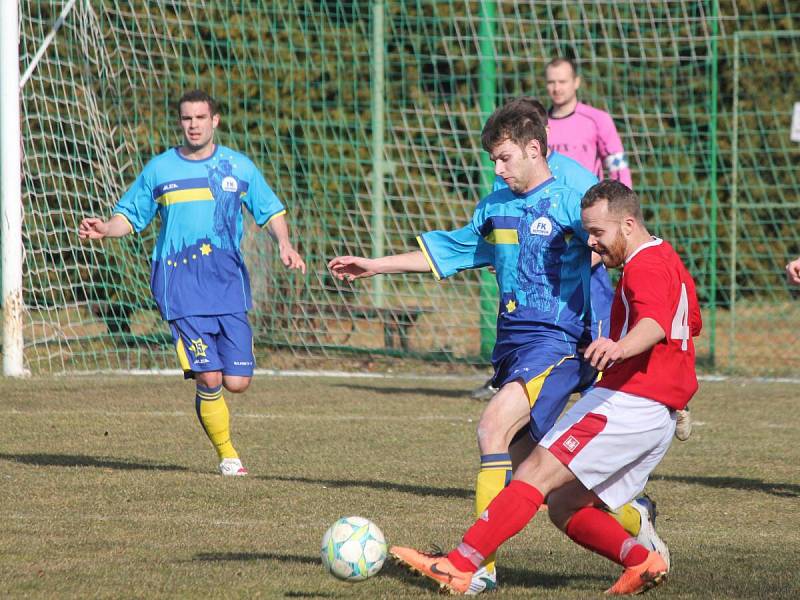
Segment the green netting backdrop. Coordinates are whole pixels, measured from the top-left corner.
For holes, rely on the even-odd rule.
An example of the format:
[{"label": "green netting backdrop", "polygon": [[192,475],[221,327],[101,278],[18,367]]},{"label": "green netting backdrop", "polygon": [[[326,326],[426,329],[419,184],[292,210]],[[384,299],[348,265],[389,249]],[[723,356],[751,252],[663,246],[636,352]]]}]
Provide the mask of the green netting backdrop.
[{"label": "green netting backdrop", "polygon": [[[747,374],[790,374],[798,369],[797,302],[783,280],[783,264],[800,250],[797,235],[800,145],[788,136],[793,104],[800,101],[800,6],[787,0],[703,1],[462,1],[372,2],[364,0],[78,1],[22,92],[24,240],[25,361],[31,372],[64,373],[105,369],[176,368],[165,324],[160,321],[149,293],[149,254],[158,223],[144,235],[100,244],[79,244],[75,231],[82,216],[106,214],[152,155],[180,142],[174,103],[185,88],[204,88],[221,101],[224,113],[219,141],[249,154],[288,207],[293,236],[311,267],[305,276],[283,270],[267,237],[250,222],[245,245],[257,305],[252,314],[259,366],[304,366],[388,357],[484,368],[488,334],[481,326],[481,273],[467,273],[437,284],[431,276],[393,276],[352,286],[337,285],[326,275],[325,262],[335,254],[412,251],[418,232],[462,225],[486,188],[487,161],[478,141],[487,110],[522,92],[546,99],[542,67],[557,53],[575,57],[584,80],[580,99],[611,112],[621,134],[651,230],[676,245],[697,281],[707,325],[697,350],[710,369]],[[20,0],[20,72],[25,70],[65,3],[52,0]]]}]

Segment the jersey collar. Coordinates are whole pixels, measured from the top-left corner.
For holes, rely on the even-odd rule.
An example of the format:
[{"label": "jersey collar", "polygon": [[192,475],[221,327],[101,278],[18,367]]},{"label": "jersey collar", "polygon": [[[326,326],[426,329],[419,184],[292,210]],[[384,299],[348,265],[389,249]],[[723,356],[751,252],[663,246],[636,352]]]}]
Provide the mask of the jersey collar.
[{"label": "jersey collar", "polygon": [[180,146],[175,146],[174,150],[177,156],[182,160],[186,162],[194,164],[198,164],[203,163],[210,160],[214,158],[220,149],[220,145],[215,143],[214,146],[214,150],[210,156],[204,159],[195,160],[184,157],[180,152]]},{"label": "jersey collar", "polygon": [[663,243],[663,239],[659,238],[653,235],[651,240],[641,245],[626,259],[625,264],[626,265],[639,253],[643,250],[647,248],[657,246]]},{"label": "jersey collar", "polygon": [[529,191],[519,195],[519,197],[524,198],[528,197],[540,191],[547,186],[556,181],[555,177],[551,176],[543,182],[535,187]]}]

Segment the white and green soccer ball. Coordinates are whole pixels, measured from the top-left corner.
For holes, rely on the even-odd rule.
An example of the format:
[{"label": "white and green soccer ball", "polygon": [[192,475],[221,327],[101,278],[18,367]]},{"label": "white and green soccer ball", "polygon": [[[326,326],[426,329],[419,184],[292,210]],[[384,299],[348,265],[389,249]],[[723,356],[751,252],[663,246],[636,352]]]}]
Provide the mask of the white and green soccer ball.
[{"label": "white and green soccer ball", "polygon": [[383,534],[377,526],[368,519],[356,516],[340,518],[324,534],[321,546],[321,557],[324,568],[338,578],[349,581],[359,581],[369,578],[380,571],[387,556],[387,545]]}]

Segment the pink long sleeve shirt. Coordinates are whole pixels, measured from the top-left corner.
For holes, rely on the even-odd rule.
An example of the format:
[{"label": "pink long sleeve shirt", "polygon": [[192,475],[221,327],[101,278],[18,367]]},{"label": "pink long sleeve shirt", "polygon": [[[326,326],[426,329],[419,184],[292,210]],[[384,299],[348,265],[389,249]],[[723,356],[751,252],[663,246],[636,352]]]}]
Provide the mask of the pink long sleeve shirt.
[{"label": "pink long sleeve shirt", "polygon": [[610,115],[604,111],[579,102],[571,114],[560,118],[549,117],[548,147],[553,150],[571,157],[596,175],[601,180],[605,177],[617,180],[632,188],[632,176],[619,134]]}]

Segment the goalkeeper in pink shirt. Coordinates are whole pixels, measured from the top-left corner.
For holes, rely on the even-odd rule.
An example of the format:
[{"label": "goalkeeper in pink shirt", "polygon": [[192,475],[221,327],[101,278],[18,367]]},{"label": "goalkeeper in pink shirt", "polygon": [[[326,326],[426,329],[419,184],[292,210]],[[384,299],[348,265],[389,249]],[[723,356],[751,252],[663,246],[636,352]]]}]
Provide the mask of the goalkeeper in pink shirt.
[{"label": "goalkeeper in pink shirt", "polygon": [[581,79],[572,60],[562,57],[558,57],[549,62],[545,70],[547,91],[552,101],[548,121],[548,146],[553,150],[572,158],[596,175],[599,180],[606,178],[617,180],[629,187],[633,188],[630,168],[618,132],[610,115],[606,112],[578,101],[577,92],[581,84]]}]

